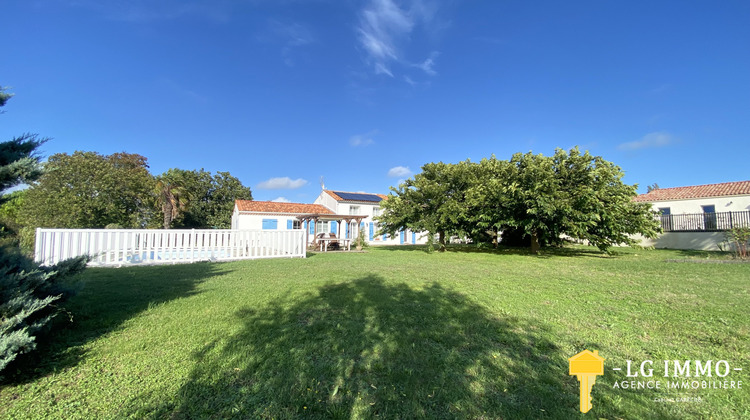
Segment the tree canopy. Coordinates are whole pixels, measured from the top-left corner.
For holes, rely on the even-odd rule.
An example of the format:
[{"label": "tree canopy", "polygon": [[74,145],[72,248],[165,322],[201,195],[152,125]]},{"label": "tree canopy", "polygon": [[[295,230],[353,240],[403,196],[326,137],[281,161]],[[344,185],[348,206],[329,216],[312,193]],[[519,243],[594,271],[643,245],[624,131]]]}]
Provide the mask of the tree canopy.
[{"label": "tree canopy", "polygon": [[45,165],[45,173],[29,188],[22,211],[26,225],[35,227],[62,228],[103,228],[108,225],[115,225],[128,228],[146,228],[154,216],[153,202],[154,180],[148,170],[147,159],[141,155],[124,153],[117,153],[107,156],[92,152],[77,151],[70,155],[63,153],[52,155]]},{"label": "tree canopy", "polygon": [[[229,228],[231,224],[231,217],[235,200],[252,200],[252,193],[250,188],[243,185],[239,179],[233,176],[228,172],[218,172],[214,175],[204,170],[184,170],[174,168],[157,177],[162,193],[162,198],[164,205],[164,222],[167,227],[167,216],[171,214],[169,226],[183,228]],[[169,195],[165,192],[164,188],[169,188]]]},{"label": "tree canopy", "polygon": [[493,156],[477,164],[467,161],[456,164],[432,163],[424,165],[421,172],[395,188],[383,204],[384,211],[379,220],[384,231],[391,232],[406,228],[440,234],[466,234],[477,240],[496,239],[500,233],[517,231],[529,237],[532,251],[537,252],[541,245],[557,243],[565,236],[586,241],[604,251],[618,244],[635,244],[634,233],[653,238],[660,230],[648,204],[633,202],[637,187],[622,183],[623,172],[619,167],[601,157],[580,152],[577,147],[567,152],[558,148],[553,156],[528,153],[515,155],[508,161],[497,159]]},{"label": "tree canopy", "polygon": [[441,251],[445,249],[445,235],[460,231],[467,217],[467,208],[465,200],[466,191],[473,181],[474,173],[470,168],[473,164],[468,161],[457,164],[429,163],[422,167],[422,172],[400,184],[397,189],[392,187],[393,194],[381,204],[384,212],[378,220],[381,233],[395,234],[398,230],[407,228],[417,231],[426,231],[440,236]]},{"label": "tree canopy", "polygon": [[45,173],[26,191],[19,215],[23,225],[29,227],[90,228],[118,227],[125,228],[229,228],[235,199],[252,199],[252,191],[228,172],[218,172],[214,175],[204,170],[171,169],[155,178],[149,171],[146,157],[137,154],[121,153],[102,155],[95,152],[76,151],[71,155],[63,153],[51,156],[45,166]]}]

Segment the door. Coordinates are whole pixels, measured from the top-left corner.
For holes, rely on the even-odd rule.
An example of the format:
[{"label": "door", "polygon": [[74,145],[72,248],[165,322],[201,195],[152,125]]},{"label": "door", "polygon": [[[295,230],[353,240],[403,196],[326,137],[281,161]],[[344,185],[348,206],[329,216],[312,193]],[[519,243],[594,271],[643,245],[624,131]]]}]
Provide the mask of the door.
[{"label": "door", "polygon": [[704,229],[707,231],[716,231],[718,228],[717,224],[717,220],[715,210],[715,205],[705,205],[701,206],[703,210],[704,216]]}]

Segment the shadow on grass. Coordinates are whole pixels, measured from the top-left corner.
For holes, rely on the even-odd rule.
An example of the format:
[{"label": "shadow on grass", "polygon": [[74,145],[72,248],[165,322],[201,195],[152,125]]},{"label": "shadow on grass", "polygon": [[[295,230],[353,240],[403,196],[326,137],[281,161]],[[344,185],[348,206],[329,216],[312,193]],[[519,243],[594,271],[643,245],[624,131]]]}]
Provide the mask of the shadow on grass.
[{"label": "shadow on grass", "polygon": [[16,384],[28,382],[50,373],[76,365],[85,355],[81,347],[88,342],[117,329],[124,322],[153,305],[195,294],[197,285],[208,278],[223,274],[222,264],[208,263],[117,268],[88,268],[75,279],[82,283],[82,289],[64,305],[65,312],[61,313],[55,321],[55,328],[39,340],[36,351],[20,358],[3,373],[7,375],[6,383]]},{"label": "shadow on grass", "polygon": [[733,255],[733,252],[721,251],[692,250],[675,250],[680,256],[691,259],[709,259],[722,260],[731,259]]},{"label": "shadow on grass", "polygon": [[[293,299],[281,298],[262,308],[243,308],[236,313],[239,331],[231,336],[218,338],[194,354],[195,366],[186,382],[174,397],[161,396],[157,405],[153,405],[154,395],[146,394],[136,397],[121,415],[139,418],[461,418],[567,418],[578,415],[577,381],[567,375],[567,357],[548,338],[551,334],[544,326],[508,316],[498,317],[464,296],[435,284],[423,289],[413,289],[405,284],[387,284],[377,276],[372,275],[351,282],[323,286],[317,292]],[[607,412],[625,416],[610,408]]]},{"label": "shadow on grass", "polygon": [[[446,248],[446,252],[465,253],[473,253],[501,255],[521,255],[536,258],[550,258],[554,256],[573,257],[582,257],[609,258],[610,256],[598,249],[575,246],[549,247],[542,248],[539,254],[533,255],[528,247],[520,247],[498,246],[496,249],[488,246],[479,246],[472,244],[449,244]],[[376,249],[381,249],[389,251],[411,251],[428,252],[427,245],[388,245],[386,246],[377,246]],[[436,245],[434,253],[438,253]]]}]

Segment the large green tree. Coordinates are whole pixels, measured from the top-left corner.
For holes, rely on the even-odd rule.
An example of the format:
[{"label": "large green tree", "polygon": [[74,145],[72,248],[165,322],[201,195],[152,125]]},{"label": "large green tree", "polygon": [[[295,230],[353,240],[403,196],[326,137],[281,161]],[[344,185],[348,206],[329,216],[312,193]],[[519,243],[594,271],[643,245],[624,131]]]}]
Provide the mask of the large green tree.
[{"label": "large green tree", "polygon": [[559,222],[564,233],[574,238],[584,240],[604,251],[619,244],[634,245],[639,242],[632,237],[638,233],[652,239],[657,236],[661,228],[649,203],[641,203],[633,201],[637,194],[637,185],[627,185],[622,180],[624,173],[620,167],[598,156],[593,156],[587,152],[581,153],[577,147],[568,152],[558,149],[552,158],[557,177],[564,193],[564,205]]},{"label": "large green tree", "polygon": [[[17,247],[9,243],[2,243],[0,247],[0,372],[20,355],[33,350],[36,346],[36,337],[50,326],[51,321],[60,310],[58,305],[73,292],[63,284],[63,280],[71,274],[82,270],[87,262],[85,258],[69,260],[52,267],[39,267],[21,253]],[[42,170],[36,150],[44,141],[35,135],[27,134],[0,144],[0,191],[4,191],[11,187],[24,183],[30,183],[40,176]],[[10,96],[0,88],[0,106],[4,106]]]},{"label": "large green tree", "polygon": [[508,161],[497,159],[494,155],[489,158],[482,159],[474,169],[475,174],[466,194],[467,200],[466,225],[468,225],[467,232],[477,243],[487,239],[497,246],[501,233],[506,240],[513,221],[510,217],[512,204],[511,198],[506,192],[512,184],[506,182],[515,171]]},{"label": "large green tree", "polygon": [[153,196],[155,180],[148,170],[147,159],[141,155],[124,153],[117,153],[105,156],[94,152],[75,151],[71,156],[65,153],[52,155],[45,166],[45,173],[29,188],[22,211],[27,226],[35,227],[62,228],[103,228],[109,225],[115,225],[128,228],[140,228],[147,227],[154,217]]},{"label": "large green tree", "polygon": [[444,252],[447,235],[463,232],[467,227],[468,213],[470,209],[466,201],[466,193],[469,187],[475,180],[475,164],[467,160],[458,164],[447,164],[442,162],[425,164],[422,168],[422,172],[408,179],[395,188],[391,187],[391,194],[380,204],[384,212],[377,219],[380,232],[394,235],[397,231],[407,228],[416,231],[425,231],[439,236],[440,250]]},{"label": "large green tree", "polygon": [[243,185],[239,179],[233,176],[228,172],[217,171],[212,177],[211,186],[208,192],[208,200],[202,200],[199,208],[202,214],[205,215],[206,227],[226,229],[231,227],[231,218],[235,203],[235,200],[252,200],[252,192],[250,188]]},{"label": "large green tree", "polygon": [[[563,236],[586,241],[604,251],[618,244],[634,245],[638,242],[631,235],[642,234],[647,237],[653,237],[658,233],[659,227],[650,210],[650,205],[632,201],[637,194],[635,185],[627,185],[622,182],[623,172],[618,166],[598,156],[593,156],[587,152],[583,153],[576,147],[568,152],[558,148],[552,157],[529,153],[514,155],[510,161],[510,170],[507,174],[500,200],[506,204],[507,215],[501,223],[521,230],[530,236],[532,252],[538,252],[541,243],[554,243]],[[487,204],[492,205],[494,201],[488,200]]]},{"label": "large green tree", "polygon": [[535,254],[543,244],[559,243],[563,237],[585,240],[605,251],[618,244],[637,244],[632,235],[639,234],[652,238],[658,233],[659,227],[648,204],[633,202],[637,186],[622,183],[623,171],[613,163],[574,148],[568,152],[558,149],[553,157],[530,153],[514,155],[508,162],[491,157],[475,165],[467,161],[456,164],[426,164],[422,172],[395,189],[383,205],[385,211],[380,220],[388,232],[405,227],[432,232],[448,232],[469,234],[476,240],[497,239],[498,235],[519,233],[530,238],[531,249]]},{"label": "large green tree", "polygon": [[246,200],[252,200],[251,188],[243,186],[241,181],[227,172],[218,172],[213,175],[209,172],[204,170],[193,170],[171,169],[158,177],[160,187],[162,211],[164,218],[164,227],[193,228],[229,228],[235,200],[239,199]]}]

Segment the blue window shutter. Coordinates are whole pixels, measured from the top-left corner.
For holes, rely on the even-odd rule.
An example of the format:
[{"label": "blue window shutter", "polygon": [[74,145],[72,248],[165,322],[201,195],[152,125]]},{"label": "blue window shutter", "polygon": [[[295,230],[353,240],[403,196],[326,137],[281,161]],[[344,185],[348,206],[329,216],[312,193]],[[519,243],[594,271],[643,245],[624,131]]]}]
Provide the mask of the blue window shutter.
[{"label": "blue window shutter", "polygon": [[403,244],[404,243],[404,239],[405,233],[404,231],[400,231],[400,244]]},{"label": "blue window shutter", "polygon": [[382,240],[386,241],[385,240],[387,239],[387,235],[385,234],[382,235]]},{"label": "blue window shutter", "polygon": [[277,228],[278,220],[276,219],[263,219],[262,222],[262,229],[265,230],[276,230]]},{"label": "blue window shutter", "polygon": [[293,230],[293,220],[289,219],[288,221],[287,219],[287,229],[291,230],[292,228]]},{"label": "blue window shutter", "polygon": [[369,225],[369,240],[372,241],[373,241],[374,235],[374,225],[375,224],[371,223]]},{"label": "blue window shutter", "polygon": [[412,244],[416,244],[416,233],[414,232],[412,232]]},{"label": "blue window shutter", "polygon": [[309,228],[309,232],[311,235],[314,234],[315,223],[313,221],[309,221],[308,224]]},{"label": "blue window shutter", "polygon": [[331,229],[330,227],[331,234],[332,233],[336,234],[337,232],[337,227],[338,223],[334,221],[330,222]]}]

